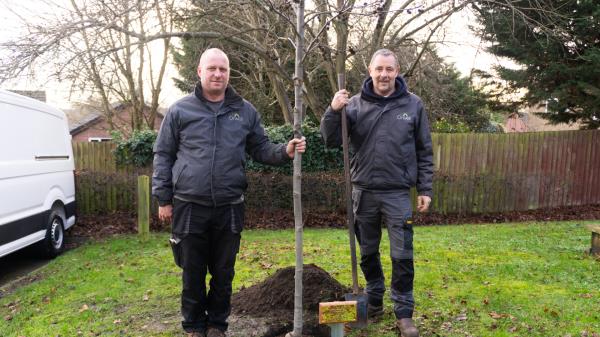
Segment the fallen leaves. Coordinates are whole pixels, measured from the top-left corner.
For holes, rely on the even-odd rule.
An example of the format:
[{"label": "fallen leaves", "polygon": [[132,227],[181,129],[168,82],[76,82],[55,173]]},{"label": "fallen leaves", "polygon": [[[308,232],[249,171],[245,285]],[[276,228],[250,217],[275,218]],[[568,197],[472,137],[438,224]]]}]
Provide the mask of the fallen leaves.
[{"label": "fallen leaves", "polygon": [[494,319],[498,319],[507,318],[514,319],[514,316],[510,315],[511,314],[502,313],[498,313],[494,311],[493,311],[489,313],[489,316]]},{"label": "fallen leaves", "polygon": [[265,262],[260,262],[260,266],[264,269],[270,269],[273,265],[273,264]]},{"label": "fallen leaves", "polygon": [[555,318],[558,318],[559,317],[559,313],[556,310],[550,309],[546,307],[544,307],[544,312],[547,313],[548,313]]},{"label": "fallen leaves", "polygon": [[146,291],[143,296],[143,301],[149,301],[149,298],[152,293],[152,290],[146,290]]},{"label": "fallen leaves", "polygon": [[456,322],[457,321],[466,321],[467,319],[467,315],[466,313],[462,313],[455,317]]},{"label": "fallen leaves", "polygon": [[87,304],[83,304],[81,308],[79,309],[79,313],[81,313],[89,310],[89,306]]}]

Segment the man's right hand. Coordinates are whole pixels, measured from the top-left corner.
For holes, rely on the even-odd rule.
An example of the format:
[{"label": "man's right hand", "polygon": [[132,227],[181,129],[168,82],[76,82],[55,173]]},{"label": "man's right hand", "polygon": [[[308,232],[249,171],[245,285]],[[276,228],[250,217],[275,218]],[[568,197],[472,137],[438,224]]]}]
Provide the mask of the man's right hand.
[{"label": "man's right hand", "polygon": [[166,205],[164,206],[159,206],[159,210],[158,215],[160,221],[166,222],[170,222],[172,218],[172,209],[173,209],[172,205]]},{"label": "man's right hand", "polygon": [[343,89],[335,93],[334,97],[331,103],[331,108],[335,111],[340,111],[343,107],[347,105],[349,98],[349,93],[347,90]]}]

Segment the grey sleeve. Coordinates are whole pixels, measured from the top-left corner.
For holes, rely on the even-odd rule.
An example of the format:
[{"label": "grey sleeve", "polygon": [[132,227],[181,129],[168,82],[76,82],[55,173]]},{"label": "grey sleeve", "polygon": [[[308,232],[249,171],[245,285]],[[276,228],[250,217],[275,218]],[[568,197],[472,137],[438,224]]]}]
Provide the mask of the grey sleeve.
[{"label": "grey sleeve", "polygon": [[162,123],[153,149],[154,155],[153,164],[152,187],[152,194],[157,198],[160,205],[171,204],[173,196],[172,173],[172,168],[176,159],[179,142],[179,132],[174,113],[170,108]]},{"label": "grey sleeve", "polygon": [[271,142],[266,134],[261,122],[261,118],[254,108],[250,106],[254,116],[254,120],[251,127],[251,130],[246,139],[246,152],[256,161],[264,164],[273,165],[283,165],[291,160],[286,151],[287,144],[276,144]]},{"label": "grey sleeve", "polygon": [[419,110],[418,123],[415,132],[417,163],[417,167],[418,171],[416,188],[419,195],[433,196],[432,186],[433,180],[433,156],[432,143],[427,114],[425,108],[421,105]]},{"label": "grey sleeve", "polygon": [[327,147],[332,148],[336,148],[342,145],[341,112],[334,112],[330,105],[321,119],[320,127],[320,131],[324,142]]}]

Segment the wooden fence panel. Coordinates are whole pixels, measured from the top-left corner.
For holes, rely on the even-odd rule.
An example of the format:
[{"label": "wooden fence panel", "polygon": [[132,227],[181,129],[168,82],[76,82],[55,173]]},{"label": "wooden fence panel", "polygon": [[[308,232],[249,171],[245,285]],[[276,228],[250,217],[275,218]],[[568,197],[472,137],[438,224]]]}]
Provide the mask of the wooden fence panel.
[{"label": "wooden fence panel", "polygon": [[[432,134],[435,173],[432,211],[440,213],[473,213],[523,210],[572,205],[600,204],[600,130],[505,134]],[[117,167],[112,153],[115,145],[111,143],[73,143],[73,150],[77,172],[77,195],[79,211],[84,214],[113,212],[120,210],[132,210],[135,206],[135,185],[138,169],[130,167]],[[343,197],[343,184],[324,175],[314,174],[307,176],[306,205],[315,208],[339,210]],[[274,209],[288,207],[287,194],[291,195],[291,186],[287,186],[289,178],[272,175],[263,179],[253,178],[258,186],[250,186],[247,199],[252,199],[252,194],[264,194],[266,198],[271,198],[270,203],[257,203],[257,207]],[[150,169],[145,169],[143,174],[151,174]]]}]

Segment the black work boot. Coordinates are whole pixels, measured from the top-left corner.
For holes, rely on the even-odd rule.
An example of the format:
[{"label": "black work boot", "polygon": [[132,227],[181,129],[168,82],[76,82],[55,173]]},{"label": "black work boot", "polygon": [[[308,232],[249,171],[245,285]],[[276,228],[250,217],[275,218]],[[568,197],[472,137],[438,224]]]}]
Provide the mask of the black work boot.
[{"label": "black work boot", "polygon": [[369,319],[376,320],[381,317],[384,313],[383,299],[377,298],[371,296],[368,298],[367,309],[367,316]]},{"label": "black work boot", "polygon": [[190,337],[206,337],[206,334],[203,332],[190,332],[185,336]]},{"label": "black work boot", "polygon": [[206,337],[224,337],[226,336],[224,332],[216,328],[210,327],[209,328]]},{"label": "black work boot", "polygon": [[376,319],[380,317],[384,314],[384,309],[382,304],[380,305],[373,305],[369,303],[367,306],[367,315],[369,319]]},{"label": "black work boot", "polygon": [[410,318],[402,318],[398,320],[397,321],[397,327],[399,328],[401,337],[419,337],[419,333],[418,330],[414,324],[413,320]]}]

